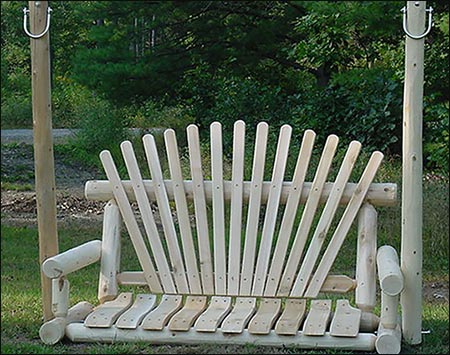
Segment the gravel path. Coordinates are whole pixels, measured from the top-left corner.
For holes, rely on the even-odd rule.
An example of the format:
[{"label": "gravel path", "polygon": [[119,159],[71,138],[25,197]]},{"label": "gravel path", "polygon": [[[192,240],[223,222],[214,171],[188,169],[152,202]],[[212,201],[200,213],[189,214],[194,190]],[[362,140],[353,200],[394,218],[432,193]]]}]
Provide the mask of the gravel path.
[{"label": "gravel path", "polygon": [[[33,129],[1,129],[1,140],[2,144],[15,143],[20,143],[33,144]],[[65,142],[68,138],[72,137],[76,134],[77,130],[75,129],[53,129],[53,135],[54,143],[60,143]]]}]

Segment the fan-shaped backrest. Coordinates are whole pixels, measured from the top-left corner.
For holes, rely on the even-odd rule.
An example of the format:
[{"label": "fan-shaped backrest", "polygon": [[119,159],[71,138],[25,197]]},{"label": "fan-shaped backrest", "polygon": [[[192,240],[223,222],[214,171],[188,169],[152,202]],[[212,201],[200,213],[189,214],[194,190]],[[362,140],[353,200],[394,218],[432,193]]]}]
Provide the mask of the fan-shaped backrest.
[{"label": "fan-shaped backrest", "polygon": [[[120,178],[110,152],[104,150],[100,156],[109,182],[90,181],[86,186],[86,197],[96,199],[114,198],[119,208],[142,268],[142,273],[123,273],[128,283],[147,284],[152,292],[187,294],[300,297],[316,297],[321,290],[331,291],[330,284],[339,292],[354,288],[354,280],[345,276],[333,276],[328,274],[364,201],[388,205],[395,200],[395,184],[372,184],[383,155],[379,152],[373,152],[357,183],[348,182],[362,145],[357,140],[350,143],[333,182],[327,181],[338,144],[338,136],[330,135],[327,139],[311,182],[305,182],[314,146],[315,134],[312,130],[305,130],[292,178],[286,181],[285,172],[288,160],[292,129],[289,125],[282,126],[279,133],[274,162],[266,162],[269,126],[263,122],[258,124],[254,143],[251,179],[244,182],[244,168],[246,140],[244,121],[237,121],[234,126],[231,180],[224,180],[224,161],[221,123],[215,122],[210,127],[211,180],[205,180],[198,126],[191,125],[187,128],[190,180],[183,176],[175,132],[169,128],[164,135],[170,179],[164,180],[161,164],[154,137],[148,134],[142,137],[151,180],[143,180],[132,145],[129,141],[122,142],[121,148],[130,181]],[[152,202],[156,202],[162,233],[158,227],[152,207]],[[270,181],[264,181],[265,167],[272,166]],[[137,200],[138,212],[134,211],[130,203]],[[337,213],[339,205],[344,208],[342,213]]]}]

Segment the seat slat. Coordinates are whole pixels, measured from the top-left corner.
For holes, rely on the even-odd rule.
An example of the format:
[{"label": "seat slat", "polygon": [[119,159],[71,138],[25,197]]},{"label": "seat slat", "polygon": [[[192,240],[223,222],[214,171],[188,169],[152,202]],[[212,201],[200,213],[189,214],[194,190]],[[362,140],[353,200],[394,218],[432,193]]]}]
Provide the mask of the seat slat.
[{"label": "seat slat", "polygon": [[351,307],[348,300],[338,300],[336,306],[336,310],[330,326],[330,333],[332,336],[351,337],[356,337],[359,332],[361,316],[361,310],[357,308]]},{"label": "seat slat", "polygon": [[206,294],[214,294],[214,287],[212,265],[211,253],[209,237],[209,233],[204,186],[201,157],[198,128],[194,125],[189,125],[187,129],[187,133],[189,153],[191,173],[193,188],[195,214],[197,231],[197,235],[202,283],[203,292]]},{"label": "seat slat", "polygon": [[143,181],[134,151],[131,142],[126,141],[121,144],[122,153],[137,201],[145,231],[151,247],[156,265],[158,269],[161,282],[165,292],[172,293],[176,293],[176,289],[165,254],[154,218],[153,212],[143,186]]},{"label": "seat slat", "polygon": [[212,207],[213,211],[212,216],[213,221],[214,261],[214,269],[215,291],[216,295],[226,295],[226,284],[227,278],[226,274],[225,239],[225,211],[224,202],[223,179],[223,158],[222,135],[222,128],[220,122],[215,122],[210,125],[211,147],[211,177],[213,186]]},{"label": "seat slat", "polygon": [[311,130],[307,130],[304,135],[302,142],[295,169],[291,187],[287,201],[283,217],[278,235],[278,238],[274,252],[273,259],[270,269],[265,290],[264,296],[271,297],[275,296],[277,288],[279,284],[283,266],[286,259],[286,254],[294,223],[298,206],[302,192],[303,186],[313,147],[315,138],[315,133]]},{"label": "seat slat", "polygon": [[233,308],[231,312],[224,320],[221,327],[221,331],[224,333],[242,333],[245,328],[256,310],[256,298],[244,297],[237,297]]},{"label": "seat slat", "polygon": [[140,263],[144,272],[144,276],[149,286],[151,292],[160,293],[163,291],[152,261],[149,254],[143,238],[126,193],[110,152],[106,150],[100,153],[100,158],[106,173],[108,179],[113,186],[113,190],[114,196],[121,213]]},{"label": "seat slat", "polygon": [[248,206],[247,224],[246,225],[244,250],[242,268],[239,294],[243,296],[250,296],[254,272],[256,243],[258,231],[260,211],[261,201],[261,195],[263,184],[265,159],[268,133],[268,126],[264,121],[257,125],[256,138],[253,160],[252,177],[250,188],[250,194]]},{"label": "seat slat", "polygon": [[173,316],[170,320],[168,326],[169,330],[174,331],[188,331],[194,323],[196,319],[200,316],[207,306],[207,296],[188,296],[185,303],[184,307]]},{"label": "seat slat", "polygon": [[305,293],[305,297],[316,298],[326,278],[348,232],[360,208],[369,187],[374,177],[383,158],[383,154],[380,152],[374,152],[371,156],[367,165],[361,177],[356,190],[343,214],[343,215],[325,251],[313,277]]},{"label": "seat slat", "polygon": [[279,296],[286,296],[290,293],[292,284],[293,284],[298,267],[308,236],[316,210],[318,206],[322,192],[335,152],[338,142],[338,137],[334,135],[330,135],[327,139],[322,153],[305,207],[302,214],[301,220],[296,233],[283,274],[277,294]]},{"label": "seat slat", "polygon": [[144,317],[156,306],[156,295],[148,294],[138,294],[133,305],[118,318],[115,324],[117,328],[128,329],[136,329],[139,325]]},{"label": "seat slat", "polygon": [[287,299],[284,310],[282,314],[278,320],[275,327],[275,333],[282,335],[296,335],[299,329],[301,323],[305,317],[306,311],[306,300],[302,299]]},{"label": "seat slat", "polygon": [[291,294],[293,296],[300,296],[302,295],[311,276],[315,264],[319,256],[322,247],[338,207],[343,191],[352,171],[362,145],[356,141],[352,141],[349,146],[338,173],[331,192],[323,210],[306,253],[295,282]]},{"label": "seat slat", "polygon": [[129,309],[132,304],[132,292],[126,292],[118,295],[118,297],[114,300],[106,302],[102,304],[95,308],[93,312],[88,315],[85,320],[84,324],[86,327],[99,328],[107,328],[111,327],[120,315]]},{"label": "seat slat", "polygon": [[163,295],[159,304],[157,307],[144,317],[141,327],[146,330],[161,330],[165,327],[172,316],[182,308],[182,295]]},{"label": "seat slat", "polygon": [[211,299],[210,304],[206,311],[202,313],[195,323],[195,327],[196,331],[201,332],[215,332],[224,318],[228,315],[232,307],[231,301],[231,297],[225,297],[213,296]]},{"label": "seat slat", "polygon": [[324,336],[329,320],[331,312],[331,300],[312,300],[311,303],[309,312],[303,327],[303,334],[313,336]]},{"label": "seat slat", "polygon": [[175,132],[172,128],[165,131],[164,136],[168,161],[173,187],[173,192],[182,243],[183,251],[189,284],[190,292],[196,294],[202,293],[200,279],[194,245],[186,196],[180,162],[177,142]]},{"label": "seat slat", "polygon": [[189,291],[183,262],[170,206],[169,201],[165,187],[161,166],[154,137],[147,133],[143,138],[144,148],[148,164],[152,177],[155,189],[155,193],[163,227],[165,239],[166,240],[173,272],[173,274],[178,292],[183,293],[188,293]]},{"label": "seat slat", "polygon": [[263,226],[260,246],[258,254],[252,291],[252,296],[262,296],[266,280],[267,272],[275,229],[277,218],[280,198],[289,149],[290,140],[292,129],[289,125],[283,125],[280,131],[277,147],[276,155],[271,180],[272,184],[268,200]]},{"label": "seat slat", "polygon": [[229,242],[228,265],[228,295],[238,295],[239,291],[241,256],[241,243],[242,223],[243,201],[244,158],[245,144],[245,123],[239,120],[235,122],[234,126],[233,145],[232,171],[230,213],[230,231]]},{"label": "seat slat", "polygon": [[269,334],[275,322],[279,315],[281,308],[281,298],[264,298],[261,299],[259,308],[254,316],[250,321],[248,328],[249,333],[254,334],[260,334],[262,335]]}]

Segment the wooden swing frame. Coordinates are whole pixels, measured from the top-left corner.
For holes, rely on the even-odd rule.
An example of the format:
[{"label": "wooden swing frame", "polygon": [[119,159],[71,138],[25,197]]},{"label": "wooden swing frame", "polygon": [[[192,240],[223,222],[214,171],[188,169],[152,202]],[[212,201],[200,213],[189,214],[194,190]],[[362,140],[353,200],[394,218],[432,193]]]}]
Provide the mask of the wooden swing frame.
[{"label": "wooden swing frame", "polygon": [[[402,309],[402,330],[404,339],[411,344],[419,344],[422,340],[422,172],[422,131],[424,38],[414,38],[407,36],[406,41],[405,77],[403,115],[403,148],[402,221],[401,254],[400,260],[402,273],[404,278],[404,287],[400,301]],[[37,214],[39,239],[39,264],[58,253],[58,243],[53,149],[50,82],[49,32],[41,37],[31,39],[33,124],[36,186]],[[426,8],[426,1],[407,1],[407,27],[413,33],[424,33],[424,19]],[[29,1],[31,28],[31,32],[38,33],[44,31],[48,21],[48,1]],[[42,273],[42,296],[44,320],[51,320],[55,315],[52,305],[52,281]],[[81,314],[78,309],[76,314]]]}]

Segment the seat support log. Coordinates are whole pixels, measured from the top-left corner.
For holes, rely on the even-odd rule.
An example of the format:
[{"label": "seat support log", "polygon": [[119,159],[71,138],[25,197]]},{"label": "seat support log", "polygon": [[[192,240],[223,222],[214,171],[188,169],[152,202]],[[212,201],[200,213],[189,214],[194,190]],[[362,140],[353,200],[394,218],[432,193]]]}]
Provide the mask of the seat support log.
[{"label": "seat support log", "polygon": [[146,331],[139,327],[132,331],[120,329],[113,327],[105,329],[96,328],[96,329],[83,327],[83,324],[69,324],[66,329],[66,334],[71,341],[78,342],[108,342],[108,343],[125,341],[130,342],[147,342],[152,344],[229,344],[244,345],[250,343],[255,345],[280,346],[294,346],[299,348],[320,349],[331,348],[344,350],[365,351],[374,351],[376,337],[374,334],[360,333],[356,338],[334,337],[327,333],[320,337],[313,337],[304,335],[301,331],[294,336],[285,336],[276,334],[273,329],[265,336],[251,334],[246,330],[239,334],[224,333],[219,329],[215,333],[201,332],[197,332],[192,327],[189,331],[183,332],[172,332],[167,327],[160,331]]},{"label": "seat support log", "polygon": [[41,339],[45,344],[52,345],[57,343],[64,337],[65,333],[65,328],[67,324],[84,321],[87,315],[93,311],[93,305],[87,302],[83,301],[78,303],[69,309],[66,317],[56,317],[42,325],[39,331],[39,335]]}]

